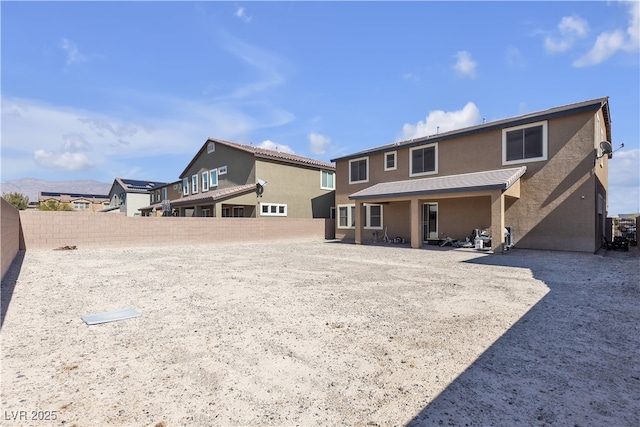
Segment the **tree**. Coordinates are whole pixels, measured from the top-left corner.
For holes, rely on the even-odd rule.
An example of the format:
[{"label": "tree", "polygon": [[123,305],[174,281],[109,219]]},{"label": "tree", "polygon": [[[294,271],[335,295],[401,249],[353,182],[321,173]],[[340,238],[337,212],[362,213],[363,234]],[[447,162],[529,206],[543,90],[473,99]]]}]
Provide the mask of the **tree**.
[{"label": "tree", "polygon": [[6,201],[19,210],[23,210],[27,209],[29,202],[28,196],[22,194],[17,192],[13,192],[11,193],[3,193],[3,197]]},{"label": "tree", "polygon": [[55,200],[51,199],[40,203],[39,210],[44,211],[71,211],[74,209],[67,203],[62,203]]}]

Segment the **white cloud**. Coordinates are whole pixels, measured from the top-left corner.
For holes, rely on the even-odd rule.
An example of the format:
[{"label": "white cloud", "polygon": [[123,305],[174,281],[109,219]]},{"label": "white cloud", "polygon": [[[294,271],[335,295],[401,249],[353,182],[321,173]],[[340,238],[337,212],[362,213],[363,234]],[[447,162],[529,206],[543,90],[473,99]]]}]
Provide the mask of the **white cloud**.
[{"label": "white cloud", "polygon": [[405,72],[402,77],[403,77],[404,80],[420,81],[420,77],[412,72]]},{"label": "white cloud", "polygon": [[247,23],[251,22],[252,18],[252,17],[247,15],[244,7],[237,7],[236,9],[235,16],[241,19],[245,22]]},{"label": "white cloud", "polygon": [[86,57],[80,53],[78,48],[75,43],[74,43],[68,39],[63,38],[58,46],[66,52],[67,56],[66,64],[70,65],[77,62],[81,62],[86,60]]},{"label": "white cloud", "polygon": [[468,102],[462,109],[457,111],[447,112],[440,110],[431,111],[424,121],[419,121],[416,125],[404,124],[401,135],[401,140],[407,140],[436,134],[479,124],[480,118],[480,112],[476,105],[472,102]]},{"label": "white cloud", "polygon": [[289,146],[281,144],[279,144],[270,140],[264,140],[263,142],[258,145],[258,147],[275,151],[291,154],[295,154],[295,152]]},{"label": "white cloud", "polygon": [[471,58],[471,54],[466,51],[461,51],[456,54],[457,61],[453,68],[457,72],[458,76],[462,77],[475,78],[476,74],[477,63]]},{"label": "white cloud", "polygon": [[66,152],[54,153],[50,151],[40,150],[36,150],[34,153],[34,160],[41,166],[47,168],[59,169],[69,171],[77,171],[90,169],[95,165],[84,153],[76,153]]},{"label": "white cloud", "polygon": [[[39,165],[66,171],[92,167],[98,172],[117,163],[124,164],[127,169],[135,167],[137,163],[150,156],[179,155],[196,152],[207,137],[216,137],[233,140],[259,129],[279,126],[292,120],[292,115],[286,111],[268,106],[252,106],[251,114],[245,114],[239,107],[228,103],[212,104],[182,100],[151,93],[144,102],[155,105],[162,105],[165,110],[155,117],[133,116],[119,117],[98,112],[44,104],[34,100],[2,98],[2,123],[3,177],[7,174],[21,174],[10,179],[22,177],[39,173]],[[121,101],[126,105],[130,98]],[[139,98],[145,95],[136,93]],[[185,165],[176,165],[177,169]],[[215,129],[215,135],[210,134]]]},{"label": "white cloud", "polygon": [[640,2],[635,1],[633,2],[623,2],[628,5],[629,23],[626,32],[621,29],[614,29],[610,31],[602,32],[597,38],[591,50],[584,55],[573,62],[573,67],[581,67],[597,65],[605,61],[620,51],[635,53],[640,49]]},{"label": "white cloud", "polygon": [[506,56],[507,62],[511,67],[516,68],[526,68],[526,61],[524,57],[521,53],[517,48],[513,46],[509,46],[507,49]]},{"label": "white cloud", "polygon": [[308,135],[310,150],[313,154],[320,155],[325,154],[331,143],[331,139],[324,135],[317,133],[312,133]]},{"label": "white cloud", "polygon": [[549,36],[545,38],[544,45],[546,50],[551,53],[559,53],[567,51],[573,46],[577,39],[584,38],[588,34],[589,28],[588,22],[579,16],[571,16],[567,17],[563,17],[558,25],[558,30],[560,34],[560,39],[553,38]]},{"label": "white cloud", "polygon": [[640,149],[635,149],[627,150],[623,149],[615,153],[609,163],[608,175],[609,185],[609,215],[629,213],[637,213],[640,209]]}]

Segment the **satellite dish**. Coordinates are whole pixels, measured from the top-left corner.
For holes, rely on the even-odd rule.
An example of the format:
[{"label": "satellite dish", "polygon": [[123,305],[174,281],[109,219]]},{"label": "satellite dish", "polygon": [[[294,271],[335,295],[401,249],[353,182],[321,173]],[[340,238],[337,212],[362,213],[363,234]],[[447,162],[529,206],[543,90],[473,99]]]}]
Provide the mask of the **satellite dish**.
[{"label": "satellite dish", "polygon": [[602,152],[602,155],[607,155],[612,153],[613,151],[613,149],[611,143],[607,141],[602,141],[600,144],[600,148]]}]

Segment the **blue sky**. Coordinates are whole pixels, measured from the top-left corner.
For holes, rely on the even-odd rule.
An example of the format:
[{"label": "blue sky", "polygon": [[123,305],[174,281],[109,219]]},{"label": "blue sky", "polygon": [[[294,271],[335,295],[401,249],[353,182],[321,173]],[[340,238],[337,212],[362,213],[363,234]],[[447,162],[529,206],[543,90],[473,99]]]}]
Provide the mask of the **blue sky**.
[{"label": "blue sky", "polygon": [[640,212],[640,43],[639,2],[154,2],[1,2],[2,181],[30,177],[52,180],[93,179],[109,183],[116,177],[174,181],[209,136],[258,145],[327,161],[340,156],[392,142],[509,117],[609,95],[614,149],[625,143],[610,162],[609,214]]}]

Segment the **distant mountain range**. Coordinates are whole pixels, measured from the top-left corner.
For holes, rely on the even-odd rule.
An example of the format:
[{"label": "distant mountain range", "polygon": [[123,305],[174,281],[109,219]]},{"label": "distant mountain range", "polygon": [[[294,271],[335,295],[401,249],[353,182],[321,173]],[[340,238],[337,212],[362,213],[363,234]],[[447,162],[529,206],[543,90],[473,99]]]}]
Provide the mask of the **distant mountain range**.
[{"label": "distant mountain range", "polygon": [[108,195],[113,183],[106,183],[93,180],[52,181],[48,181],[34,178],[23,178],[16,180],[12,180],[0,183],[0,190],[1,194],[17,192],[27,196],[30,202],[38,202],[38,192],[63,192],[85,194]]}]

